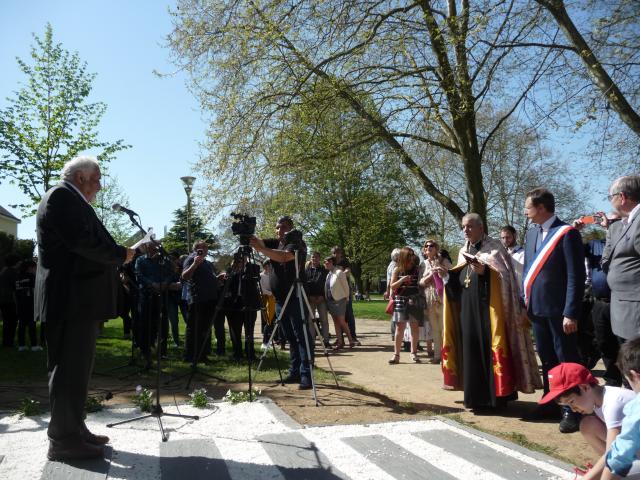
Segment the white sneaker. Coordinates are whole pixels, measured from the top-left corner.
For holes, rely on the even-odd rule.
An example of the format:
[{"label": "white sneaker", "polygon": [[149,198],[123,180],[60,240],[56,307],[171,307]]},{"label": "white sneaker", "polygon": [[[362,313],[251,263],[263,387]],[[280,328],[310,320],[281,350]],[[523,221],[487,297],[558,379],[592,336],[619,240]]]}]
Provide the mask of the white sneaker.
[{"label": "white sneaker", "polygon": [[19,352],[27,351],[29,349],[25,346],[19,346],[18,349]]},{"label": "white sneaker", "polygon": [[43,351],[43,348],[40,346],[35,345],[37,346],[31,346],[31,351],[36,352]]},{"label": "white sneaker", "polygon": [[269,344],[265,343],[264,342],[261,346],[261,350],[264,351],[269,349]]}]

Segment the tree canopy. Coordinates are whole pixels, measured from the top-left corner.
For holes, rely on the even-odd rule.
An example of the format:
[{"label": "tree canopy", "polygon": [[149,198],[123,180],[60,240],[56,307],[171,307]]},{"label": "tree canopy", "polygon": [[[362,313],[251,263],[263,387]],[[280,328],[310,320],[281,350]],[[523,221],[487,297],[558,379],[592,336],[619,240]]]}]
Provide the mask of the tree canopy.
[{"label": "tree canopy", "polygon": [[19,187],[28,199],[28,203],[19,206],[26,215],[34,213],[34,207],[43,195],[57,180],[63,164],[80,153],[90,150],[97,151],[97,156],[102,163],[110,161],[115,153],[129,147],[121,140],[110,142],[99,139],[98,125],[107,107],[104,103],[89,101],[92,85],[96,75],[87,71],[87,64],[80,59],[78,53],[71,53],[53,40],[53,28],[47,23],[44,37],[34,36],[30,61],[17,59],[20,69],[25,76],[25,82],[13,97],[8,98],[8,106],[0,112],[0,179],[8,179]]}]

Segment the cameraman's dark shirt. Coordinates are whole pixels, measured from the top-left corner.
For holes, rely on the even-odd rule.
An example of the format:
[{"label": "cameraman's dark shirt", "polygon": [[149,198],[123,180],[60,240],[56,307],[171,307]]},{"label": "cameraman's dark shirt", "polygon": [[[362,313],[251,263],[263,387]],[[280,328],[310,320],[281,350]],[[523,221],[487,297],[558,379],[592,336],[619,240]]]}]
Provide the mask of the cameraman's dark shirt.
[{"label": "cameraman's dark shirt", "polygon": [[[187,298],[189,304],[209,301],[217,299],[219,284],[213,264],[206,259],[193,273],[191,279],[187,284]],[[194,251],[185,259],[183,267],[185,270],[193,264],[196,254]]]},{"label": "cameraman's dark shirt", "polygon": [[307,280],[308,291],[309,295],[316,296],[324,296],[324,291],[326,279],[328,272],[323,266],[319,265],[318,267],[309,266],[305,271],[305,275]]},{"label": "cameraman's dark shirt", "polygon": [[[272,292],[276,299],[277,303],[283,304],[290,289],[296,280],[295,264],[294,260],[283,263],[271,260],[273,273],[270,276],[270,284]],[[300,279],[304,282],[305,278],[304,267],[306,260],[307,251],[305,242],[301,239],[299,242],[291,243],[285,245],[280,243],[278,239],[266,239],[264,242],[267,248],[292,252],[298,251],[298,262],[300,275]],[[296,296],[295,289],[292,296]]]}]

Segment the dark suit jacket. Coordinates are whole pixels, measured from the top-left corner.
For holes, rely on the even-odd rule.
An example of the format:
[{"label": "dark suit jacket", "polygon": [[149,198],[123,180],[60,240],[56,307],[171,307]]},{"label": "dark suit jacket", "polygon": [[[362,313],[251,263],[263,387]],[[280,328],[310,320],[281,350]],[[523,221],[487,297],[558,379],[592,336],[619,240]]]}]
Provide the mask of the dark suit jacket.
[{"label": "dark suit jacket", "polygon": [[[584,248],[579,231],[571,230],[563,236],[561,240],[556,246],[532,285],[528,306],[528,312],[533,315],[543,317],[560,317],[564,316],[577,320],[580,314],[584,291],[586,273],[584,261]],[[535,257],[535,250],[539,228],[531,228],[526,234],[524,273],[525,277]],[[557,218],[552,225],[545,240],[549,239],[559,227],[566,224]]]},{"label": "dark suit jacket", "polygon": [[73,328],[73,322],[106,320],[117,316],[117,266],[124,262],[127,250],[115,242],[97,217],[93,209],[79,193],[65,183],[61,183],[48,191],[41,200],[36,216],[38,248],[38,264],[34,297],[36,318],[46,322],[50,367],[54,366],[60,337],[66,328]]}]

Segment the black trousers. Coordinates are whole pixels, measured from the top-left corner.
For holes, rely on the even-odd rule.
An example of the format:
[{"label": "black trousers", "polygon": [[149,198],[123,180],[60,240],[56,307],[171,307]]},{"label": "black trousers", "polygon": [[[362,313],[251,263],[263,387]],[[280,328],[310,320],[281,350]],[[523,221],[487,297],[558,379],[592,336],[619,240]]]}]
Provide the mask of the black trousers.
[{"label": "black trousers", "polygon": [[[145,292],[140,295],[140,321],[138,322],[137,343],[145,358],[149,359],[151,346],[155,344],[158,332],[158,328],[160,328],[160,342],[161,354],[166,354],[167,350],[168,322],[168,318],[162,297],[159,293],[151,292]],[[163,316],[163,307],[166,313]]]},{"label": "black trousers", "polygon": [[610,303],[602,299],[594,299],[591,314],[597,346],[601,354],[601,357],[605,366],[605,370],[603,377],[608,385],[619,386],[622,384],[622,375],[616,364],[619,349],[620,345],[617,338],[611,328]]},{"label": "black trousers", "polygon": [[47,339],[49,347],[49,396],[51,412],[51,418],[48,428],[48,437],[54,442],[63,444],[67,442],[74,442],[79,440],[87,430],[84,420],[84,411],[90,377],[93,369],[97,335],[100,322],[94,319],[78,318],[66,318],[66,325],[47,325]]},{"label": "black trousers", "polygon": [[236,359],[242,358],[243,353],[242,346],[242,339],[241,335],[243,327],[245,333],[244,352],[249,360],[255,359],[254,334],[254,330],[257,316],[255,311],[227,310],[226,315],[228,320],[230,333],[233,349],[233,354]]},{"label": "black trousers", "polygon": [[214,319],[216,300],[210,300],[203,302],[195,302],[190,305],[186,323],[185,342],[185,360],[190,361],[194,359],[196,352],[198,353],[197,361],[201,360],[204,356],[211,351],[211,333],[210,328],[213,323],[216,339],[216,353],[220,355],[225,354],[225,347],[224,314],[220,310]]},{"label": "black trousers", "polygon": [[13,347],[17,329],[18,321],[16,306],[15,302],[8,302],[6,303],[0,303],[0,311],[2,315],[3,323],[3,336],[2,347]]}]

